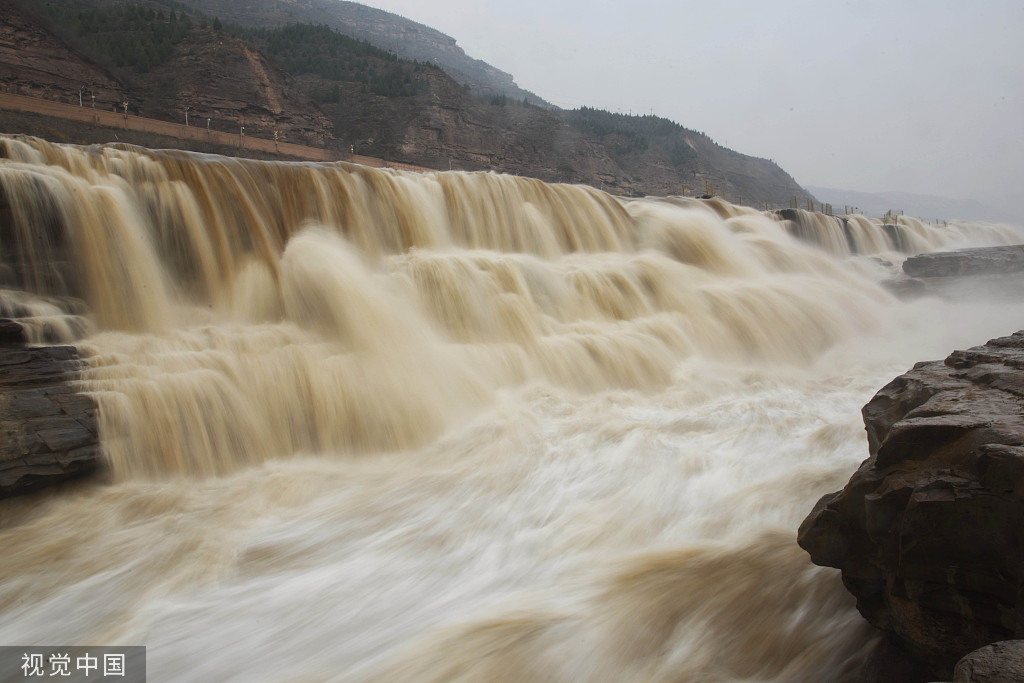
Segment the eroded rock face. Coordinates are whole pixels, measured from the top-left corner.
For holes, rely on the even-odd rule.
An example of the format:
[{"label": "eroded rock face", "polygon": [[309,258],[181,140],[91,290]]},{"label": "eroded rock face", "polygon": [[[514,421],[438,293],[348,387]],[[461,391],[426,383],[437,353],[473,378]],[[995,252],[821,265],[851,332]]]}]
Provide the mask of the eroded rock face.
[{"label": "eroded rock face", "polygon": [[[119,104],[126,94],[124,87],[98,66],[81,59],[62,41],[41,26],[39,21],[12,3],[4,2],[0,7],[0,91],[37,97],[78,105],[80,101],[85,107],[92,107],[95,94],[95,106],[108,111]],[[88,86],[79,100],[79,89],[84,85]]]},{"label": "eroded rock face", "polygon": [[949,677],[958,658],[986,644],[1024,636],[1024,409],[1024,333],[1020,332],[968,350],[954,352],[943,362],[925,362],[888,384],[863,408],[871,453],[843,490],[823,497],[800,527],[798,541],[816,564],[841,568],[844,584],[857,597],[858,609],[875,626],[894,635],[904,647],[930,665],[936,674]]},{"label": "eroded rock face", "polygon": [[4,320],[0,326],[3,334],[0,344],[0,498],[24,493],[74,477],[97,471],[102,463],[96,421],[96,405],[90,397],[80,394],[73,384],[82,366],[77,350],[71,346],[23,346],[24,332],[16,321]]}]

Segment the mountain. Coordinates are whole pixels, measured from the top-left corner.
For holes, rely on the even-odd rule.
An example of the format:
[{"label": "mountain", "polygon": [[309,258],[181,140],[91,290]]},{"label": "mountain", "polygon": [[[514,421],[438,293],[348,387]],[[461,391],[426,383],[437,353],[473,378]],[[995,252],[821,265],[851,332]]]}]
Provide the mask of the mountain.
[{"label": "mountain", "polygon": [[[483,95],[455,79],[433,61],[410,61],[322,24],[287,23],[327,0],[253,0],[245,4],[227,0],[204,2],[267,23],[245,26],[190,9],[190,4],[171,0],[9,0],[0,7],[0,71],[7,91],[78,103],[81,91],[84,105],[119,109],[126,102],[130,114],[183,123],[187,114],[192,125],[253,136],[328,148],[342,158],[347,152],[439,169],[486,170],[525,175],[553,182],[585,183],[624,195],[701,195],[708,191],[753,206],[788,206],[792,197],[808,195],[777,165],[721,147],[704,135],[655,116],[627,116],[591,109],[553,111],[531,104],[530,96]],[[391,24],[392,15],[372,11],[384,34],[394,34],[399,26],[453,52],[454,40],[412,22]],[[34,133],[31,126],[12,127],[10,116],[0,112],[0,131]],[[103,138],[99,132],[79,137],[90,142]],[[361,6],[334,1],[354,12]]]},{"label": "mountain", "polygon": [[620,114],[584,107],[576,110],[560,112],[560,116],[576,129],[600,141],[618,166],[633,177],[641,179],[662,194],[701,194],[708,192],[735,202],[762,208],[765,203],[786,205],[794,195],[806,199],[807,193],[793,178],[773,162],[743,154],[717,144],[705,134],[690,130],[670,120],[651,115],[637,116]]},{"label": "mountain", "polygon": [[844,206],[856,207],[860,212],[873,217],[880,217],[890,211],[902,211],[906,214],[926,220],[950,220],[957,219],[999,222],[1019,225],[1024,223],[1022,217],[982,204],[976,200],[956,199],[932,195],[897,192],[870,193],[839,189],[808,186],[808,190],[824,202],[831,203],[835,209]]},{"label": "mountain", "polygon": [[500,95],[519,100],[524,99],[547,108],[554,107],[536,95],[517,86],[512,76],[482,61],[469,57],[453,38],[434,29],[392,13],[356,3],[338,0],[181,0],[181,4],[245,27],[277,27],[300,23],[328,26],[344,34],[369,43],[402,58],[436,64],[457,81],[470,88],[472,92],[485,96]]}]

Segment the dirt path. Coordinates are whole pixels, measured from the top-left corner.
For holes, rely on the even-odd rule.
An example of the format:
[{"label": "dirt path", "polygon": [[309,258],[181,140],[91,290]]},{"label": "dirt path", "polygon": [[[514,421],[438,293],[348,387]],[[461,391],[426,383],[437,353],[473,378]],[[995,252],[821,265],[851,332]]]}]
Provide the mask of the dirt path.
[{"label": "dirt path", "polygon": [[175,137],[186,140],[193,140],[262,151],[267,153],[309,160],[326,162],[342,160],[376,168],[389,168],[412,171],[432,171],[426,168],[357,155],[346,155],[319,148],[246,136],[241,133],[231,133],[140,117],[134,115],[114,112],[7,93],[0,93],[0,108],[86,122],[109,127],[126,129]]}]

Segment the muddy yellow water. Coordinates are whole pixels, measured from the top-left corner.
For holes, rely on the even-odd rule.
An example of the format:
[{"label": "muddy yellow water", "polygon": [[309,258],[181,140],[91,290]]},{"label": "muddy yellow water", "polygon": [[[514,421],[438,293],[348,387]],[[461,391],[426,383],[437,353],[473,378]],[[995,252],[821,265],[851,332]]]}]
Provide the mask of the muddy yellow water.
[{"label": "muddy yellow water", "polygon": [[[38,326],[74,339],[89,362],[81,386],[98,400],[111,481],[0,507],[0,644],[146,644],[150,681],[822,681],[854,665],[872,639],[834,571],[814,567],[795,543],[795,529],[819,496],[842,486],[867,452],[859,409],[879,387],[914,363],[1024,327],[1024,306],[1016,303],[899,302],[878,286],[909,252],[1024,241],[1024,230],[991,225],[931,226],[906,218],[894,229],[861,217],[842,222],[808,213],[795,222],[720,202],[673,199],[620,200],[597,190],[492,174],[403,174],[344,165],[270,163],[122,147],[82,148],[0,137],[0,249],[7,288],[40,297]],[[85,322],[61,327],[59,305],[70,296],[86,302]]]}]

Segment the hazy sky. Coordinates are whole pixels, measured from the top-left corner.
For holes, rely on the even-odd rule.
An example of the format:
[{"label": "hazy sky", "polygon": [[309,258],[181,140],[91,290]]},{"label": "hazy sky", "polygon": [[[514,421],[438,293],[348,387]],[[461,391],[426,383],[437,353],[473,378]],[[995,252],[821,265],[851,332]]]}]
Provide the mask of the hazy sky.
[{"label": "hazy sky", "polygon": [[1024,1],[872,0],[679,1],[645,0],[360,0],[433,27],[455,38],[468,54],[512,74],[519,85],[562,107],[593,106],[626,113],[655,113],[708,134],[718,142],[743,153],[774,159],[800,183],[873,192],[892,190],[977,199],[1023,215],[1024,183]]}]

